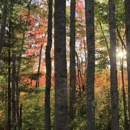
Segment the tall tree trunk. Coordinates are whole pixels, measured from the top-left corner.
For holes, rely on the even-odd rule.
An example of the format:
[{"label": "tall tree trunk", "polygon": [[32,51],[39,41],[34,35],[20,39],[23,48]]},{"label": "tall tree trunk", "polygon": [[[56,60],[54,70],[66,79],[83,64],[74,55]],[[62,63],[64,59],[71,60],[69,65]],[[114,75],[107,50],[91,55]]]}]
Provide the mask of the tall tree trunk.
[{"label": "tall tree trunk", "polygon": [[6,22],[7,16],[8,4],[8,0],[4,0],[4,4],[3,15],[1,27],[0,34],[0,59],[1,57],[2,49],[3,45],[5,32]]},{"label": "tall tree trunk", "polygon": [[94,24],[94,0],[85,0],[85,4],[86,20],[86,25],[87,41],[88,55],[88,59],[87,76],[87,117],[88,115],[87,124],[88,130],[94,130],[96,129],[95,124],[95,108],[94,101],[95,103],[94,94],[94,86],[95,70],[95,41]]},{"label": "tall tree trunk", "polygon": [[77,68],[77,74],[78,88],[79,89],[78,92],[79,90],[78,95],[81,97],[82,90],[81,87],[80,74],[81,76],[80,65],[80,60],[78,55],[76,51],[75,50],[76,60],[77,66],[76,64]]},{"label": "tall tree trunk", "polygon": [[[42,53],[43,43],[40,48],[39,57],[38,68],[37,73],[36,86],[36,90],[39,86],[39,80],[40,74],[41,62]],[[37,90],[36,91],[37,93]]]},{"label": "tall tree trunk", "polygon": [[16,123],[17,121],[17,126],[18,130],[20,130],[20,114],[19,101],[20,103],[19,99],[20,95],[19,84],[18,74],[17,72],[16,79],[16,113],[17,117],[15,118],[17,118]]},{"label": "tall tree trunk", "polygon": [[20,104],[20,108],[19,112],[20,110],[19,114],[20,118],[19,116],[19,129],[17,130],[22,130],[22,104]]},{"label": "tall tree trunk", "polygon": [[11,64],[10,57],[11,59],[10,54],[10,48],[8,51],[8,130],[11,130],[11,124],[10,126],[11,122],[11,91],[10,80],[11,70],[10,66]]},{"label": "tall tree trunk", "polygon": [[51,130],[51,123],[50,112],[51,114],[50,105],[50,93],[51,89],[50,91],[51,87],[51,55],[52,39],[52,8],[53,0],[48,0],[48,6],[49,10],[48,19],[48,39],[46,49],[46,54],[45,52],[46,59],[45,57],[46,61],[46,83],[45,98],[45,130]]},{"label": "tall tree trunk", "polygon": [[111,90],[111,103],[112,119],[112,130],[118,130],[119,128],[119,116],[118,103],[119,105],[118,100],[118,89],[117,74],[116,56],[116,36],[115,29],[116,25],[115,20],[115,7],[114,0],[109,0],[109,20],[110,36],[110,74]]},{"label": "tall tree trunk", "polygon": [[54,39],[54,43],[55,65],[55,130],[68,130],[68,103],[67,98],[68,100],[67,93],[67,70],[66,53],[66,0],[55,0],[55,5],[54,22],[54,28],[55,26],[54,34],[55,32]]},{"label": "tall tree trunk", "polygon": [[122,64],[124,64],[123,60],[123,56],[120,60],[121,64],[121,75],[122,85],[123,99],[123,103],[124,111],[123,109],[124,113],[124,126],[125,130],[128,130],[128,125],[127,112],[126,98],[125,88],[124,77],[124,72],[123,68],[124,70],[124,65]]},{"label": "tall tree trunk", "polygon": [[11,84],[11,78],[10,80],[11,76],[11,56],[10,45],[10,41],[11,35],[10,37],[11,33],[11,23],[10,21],[9,30],[9,38],[8,45],[9,43],[8,54],[8,130],[11,130],[11,87],[10,82]]},{"label": "tall tree trunk", "polygon": [[129,130],[130,130],[130,7],[129,0],[125,0],[125,9],[126,23],[126,37],[127,51],[127,66],[128,80],[128,104],[129,118]]},{"label": "tall tree trunk", "polygon": [[17,114],[16,107],[16,67],[15,62],[16,58],[15,60],[15,54],[12,55],[13,60],[12,69],[12,130],[16,130],[16,112]]},{"label": "tall tree trunk", "polygon": [[[69,113],[70,117],[70,122],[73,121],[75,114],[74,106],[76,98],[76,76],[75,61],[75,0],[71,0],[71,4],[70,17],[70,21],[71,19],[70,24],[70,105],[69,109],[70,109]],[[70,129],[72,129],[71,127]]]}]

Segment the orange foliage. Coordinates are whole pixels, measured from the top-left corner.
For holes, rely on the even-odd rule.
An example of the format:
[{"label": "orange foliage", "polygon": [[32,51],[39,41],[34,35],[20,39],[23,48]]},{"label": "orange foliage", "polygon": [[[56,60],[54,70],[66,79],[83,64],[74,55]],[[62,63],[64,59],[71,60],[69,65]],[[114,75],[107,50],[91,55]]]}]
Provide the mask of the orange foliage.
[{"label": "orange foliage", "polygon": [[84,1],[82,0],[78,0],[76,3],[76,10],[80,12],[82,12],[84,9]]},{"label": "orange foliage", "polygon": [[95,87],[101,88],[101,89],[105,87],[110,87],[110,74],[109,69],[106,69],[99,72],[96,72],[95,77]]}]

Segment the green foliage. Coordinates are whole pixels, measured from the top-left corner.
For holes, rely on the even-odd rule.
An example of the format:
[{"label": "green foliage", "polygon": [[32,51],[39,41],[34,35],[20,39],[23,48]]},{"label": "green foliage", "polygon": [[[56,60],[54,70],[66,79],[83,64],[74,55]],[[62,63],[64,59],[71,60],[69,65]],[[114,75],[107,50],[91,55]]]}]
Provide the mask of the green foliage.
[{"label": "green foliage", "polygon": [[107,68],[109,64],[108,53],[105,49],[105,51],[103,50],[98,50],[97,52],[96,63],[97,61],[96,67],[98,71],[102,71],[100,70]]},{"label": "green foliage", "polygon": [[[99,130],[111,130],[111,105],[110,92],[110,88],[108,87],[99,87],[101,88],[96,88],[95,93],[95,111],[96,125],[96,129]],[[74,107],[75,110],[76,108],[76,113],[75,117],[73,121],[69,123],[69,128],[71,128],[70,130],[73,128],[73,130],[83,130],[87,128],[87,103],[86,94],[83,94],[85,95],[81,97],[77,97],[77,101]],[[124,115],[123,108],[124,110],[123,103],[122,93],[122,89],[123,88],[119,87],[119,112],[120,110],[119,116],[120,126],[120,130],[124,130],[124,123],[125,125],[124,119]]]},{"label": "green foliage", "polygon": [[76,109],[76,114],[74,119],[71,123],[70,121],[69,128],[73,128],[73,130],[82,130],[86,129],[87,125],[87,103],[86,94],[82,94],[84,95],[82,97],[78,97],[77,101],[74,106],[75,111]]},{"label": "green foliage", "polygon": [[4,130],[6,126],[7,120],[7,116],[6,107],[4,102],[0,101],[0,130]]},{"label": "green foliage", "polygon": [[104,87],[102,88],[98,88],[96,89],[96,93],[95,97],[96,99],[95,103],[96,101],[96,107],[95,105],[96,111],[96,125],[97,129],[102,130],[110,130],[111,128],[111,113],[110,98],[110,91],[108,87]]},{"label": "green foliage", "polygon": [[23,124],[23,129],[25,130],[29,129],[34,130],[44,130],[44,111],[43,98],[39,98],[42,96],[39,94],[32,94],[29,96],[27,96],[23,102],[23,122],[22,126]]}]

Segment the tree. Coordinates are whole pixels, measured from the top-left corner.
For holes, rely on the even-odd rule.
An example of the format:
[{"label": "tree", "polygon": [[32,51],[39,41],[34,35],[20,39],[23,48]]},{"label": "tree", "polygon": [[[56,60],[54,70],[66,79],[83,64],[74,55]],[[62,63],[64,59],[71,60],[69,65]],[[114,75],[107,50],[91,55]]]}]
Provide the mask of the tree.
[{"label": "tree", "polygon": [[[120,62],[121,66],[120,64],[121,68],[121,76],[122,86],[123,100],[123,105],[124,109],[123,110],[124,114],[123,112],[124,116],[124,126],[125,130],[128,130],[129,125],[128,124],[127,113],[127,109],[126,98],[125,85],[124,80],[125,82],[124,77],[124,61],[123,57],[120,58]],[[122,48],[122,50],[123,50],[123,49]]]},{"label": "tree", "polygon": [[16,130],[16,111],[17,113],[16,108],[16,97],[15,99],[16,95],[16,64],[15,66],[16,58],[14,53],[12,57],[13,57],[12,71],[12,129],[15,130]]},{"label": "tree", "polygon": [[128,80],[128,104],[129,118],[129,130],[130,130],[130,5],[128,0],[125,0],[125,15],[126,19],[125,17],[126,21],[125,20],[126,28],[126,37],[127,51],[127,66]]},{"label": "tree", "polygon": [[117,74],[116,56],[116,35],[115,30],[116,26],[115,19],[115,5],[114,0],[109,0],[109,22],[110,38],[110,74],[111,90],[111,103],[112,119],[112,130],[118,130],[119,128],[119,114],[118,103],[119,105],[118,100],[118,89]]},{"label": "tree", "polygon": [[53,0],[48,0],[49,11],[48,18],[48,39],[46,49],[46,59],[45,57],[46,61],[46,83],[45,98],[45,130],[51,130],[51,121],[50,117],[51,119],[50,114],[50,97],[51,81],[51,55],[52,39],[52,6]]},{"label": "tree", "polygon": [[7,16],[8,4],[8,0],[4,0],[4,7],[3,11],[4,9],[3,13],[3,17],[1,26],[0,35],[0,56],[1,58],[1,54],[3,45],[5,32],[6,22]]},{"label": "tree", "polygon": [[70,111],[69,113],[70,117],[70,121],[72,121],[74,118],[75,113],[74,106],[76,98],[76,76],[75,61],[75,0],[71,0],[71,4],[70,17],[70,108],[69,106]]},{"label": "tree", "polygon": [[95,41],[94,24],[94,0],[85,0],[85,4],[86,20],[86,33],[87,41],[88,55],[87,78],[87,118],[88,116],[87,124],[88,130],[93,130],[97,129],[95,127],[95,114],[94,97],[94,86],[95,70]]},{"label": "tree", "polygon": [[54,50],[55,72],[55,129],[58,130],[67,130],[68,128],[68,117],[67,119],[68,114],[68,110],[67,91],[67,74],[66,51],[66,12],[66,0],[55,0],[55,5],[54,22],[54,29],[55,27],[54,34]]}]

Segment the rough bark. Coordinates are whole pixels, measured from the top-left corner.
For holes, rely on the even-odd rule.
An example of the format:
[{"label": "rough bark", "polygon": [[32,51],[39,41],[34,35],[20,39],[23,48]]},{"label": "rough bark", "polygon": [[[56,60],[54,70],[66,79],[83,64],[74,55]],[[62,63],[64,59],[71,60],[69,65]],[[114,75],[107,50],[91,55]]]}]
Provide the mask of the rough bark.
[{"label": "rough bark", "polygon": [[126,24],[126,38],[127,52],[127,66],[128,80],[128,104],[129,118],[129,130],[130,130],[130,7],[129,0],[125,0],[125,10]]},{"label": "rough bark", "polygon": [[75,61],[75,0],[71,0],[71,4],[70,17],[70,104],[69,111],[70,109],[69,113],[70,117],[70,122],[73,121],[75,113],[74,106],[76,98],[76,76]]},{"label": "rough bark", "polygon": [[1,54],[3,45],[5,32],[6,22],[7,16],[8,4],[8,0],[4,0],[4,4],[3,15],[1,27],[0,34],[0,57],[1,59]]},{"label": "rough bark", "polygon": [[51,130],[51,123],[50,112],[51,114],[50,105],[50,97],[51,81],[51,55],[52,39],[52,6],[53,0],[48,0],[49,15],[48,16],[48,39],[47,43],[45,57],[46,55],[46,83],[45,98],[45,130]]},{"label": "rough bark", "polygon": [[110,38],[110,74],[111,90],[111,104],[112,120],[112,130],[118,130],[119,128],[119,116],[118,103],[119,105],[118,100],[118,89],[117,74],[116,56],[116,34],[115,30],[116,26],[115,19],[115,5],[114,0],[109,0],[109,22]]},{"label": "rough bark", "polygon": [[54,34],[54,42],[55,66],[55,130],[68,130],[68,112],[67,89],[67,71],[66,54],[66,0],[55,0],[55,5],[54,22],[54,29],[55,27]]},{"label": "rough bark", "polygon": [[95,41],[94,24],[94,0],[85,0],[85,4],[86,20],[86,30],[87,36],[86,34],[87,40],[88,55],[88,59],[87,74],[87,129],[90,130],[94,130],[96,129],[95,124],[95,110],[94,99],[95,101],[94,96],[94,86],[95,70]]}]

